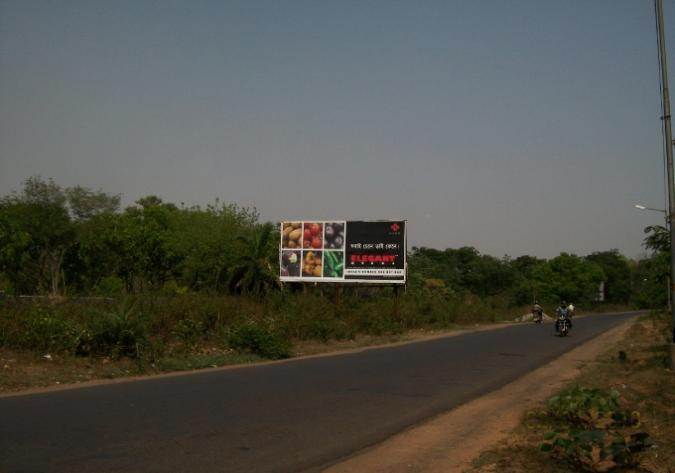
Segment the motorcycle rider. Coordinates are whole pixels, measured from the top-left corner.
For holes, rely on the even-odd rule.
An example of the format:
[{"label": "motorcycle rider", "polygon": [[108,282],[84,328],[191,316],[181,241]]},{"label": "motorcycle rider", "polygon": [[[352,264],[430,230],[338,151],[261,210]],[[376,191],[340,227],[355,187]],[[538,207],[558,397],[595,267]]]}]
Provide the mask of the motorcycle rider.
[{"label": "motorcycle rider", "polygon": [[[572,328],[572,325],[569,312],[567,303],[565,301],[561,301],[560,305],[556,308],[556,314],[559,318],[561,316],[568,320],[569,328]],[[557,319],[555,325],[556,332],[559,332],[559,324]]]},{"label": "motorcycle rider", "polygon": [[542,320],[543,316],[543,307],[539,304],[537,300],[535,300],[532,310],[532,312],[534,320]]},{"label": "motorcycle rider", "polygon": [[568,316],[570,320],[574,316],[575,312],[575,307],[571,301],[567,307]]}]

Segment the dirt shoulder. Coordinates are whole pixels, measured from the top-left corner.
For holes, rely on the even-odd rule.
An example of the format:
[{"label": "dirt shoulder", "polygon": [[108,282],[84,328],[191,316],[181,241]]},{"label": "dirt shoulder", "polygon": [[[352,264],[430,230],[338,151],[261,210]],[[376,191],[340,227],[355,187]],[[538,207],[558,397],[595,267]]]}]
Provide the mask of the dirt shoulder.
[{"label": "dirt shoulder", "polygon": [[[632,324],[621,341],[605,352],[592,363],[587,363],[569,387],[618,395],[619,411],[630,412],[640,420],[637,426],[618,425],[611,428],[615,434],[625,439],[635,432],[647,433],[653,446],[636,456],[637,465],[615,469],[635,473],[675,473],[675,371],[668,368],[670,337],[670,315],[665,313],[653,313],[641,317]],[[518,427],[503,440],[483,452],[473,463],[472,468],[466,471],[473,473],[511,473],[537,471],[544,471],[556,473],[572,473],[580,470],[580,462],[591,471],[607,471],[606,460],[598,463],[592,457],[585,457],[589,445],[584,443],[582,449],[575,448],[555,454],[542,451],[540,447],[547,433],[554,431],[564,432],[568,429],[576,430],[603,429],[602,424],[581,427],[573,421],[554,415],[544,403],[526,413]],[[622,464],[621,450],[613,450],[605,444],[596,447],[602,458],[607,459],[612,463]],[[578,409],[578,397],[569,397],[571,409]],[[593,409],[586,407],[577,411],[583,415],[594,414]]]},{"label": "dirt shoulder", "polygon": [[556,360],[489,394],[441,415],[422,425],[416,426],[325,470],[329,473],[384,472],[390,473],[405,472],[448,472],[463,471],[472,466],[472,460],[487,448],[494,445],[510,436],[512,431],[519,425],[524,414],[548,398],[581,373],[582,368],[592,362],[610,346],[622,340],[634,322],[630,321],[614,328],[579,347],[572,350]]}]

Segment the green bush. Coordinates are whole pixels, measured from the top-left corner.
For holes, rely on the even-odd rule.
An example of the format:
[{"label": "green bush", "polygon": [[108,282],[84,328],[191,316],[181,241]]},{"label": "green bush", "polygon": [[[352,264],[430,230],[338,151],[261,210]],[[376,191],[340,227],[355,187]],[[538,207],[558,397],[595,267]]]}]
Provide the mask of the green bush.
[{"label": "green bush", "polygon": [[618,468],[636,466],[639,462],[639,454],[652,444],[648,434],[644,432],[630,432],[631,428],[639,425],[639,413],[626,410],[621,408],[618,391],[612,390],[604,390],[575,386],[550,399],[547,408],[549,419],[557,423],[555,429],[545,435],[544,440],[540,447],[542,451],[549,452],[556,458],[566,461],[577,469],[585,471],[604,472]]},{"label": "green bush", "polygon": [[25,318],[20,321],[18,329],[13,333],[5,335],[7,345],[16,348],[27,349],[46,353],[53,352],[75,353],[82,340],[86,335],[86,331],[74,321],[62,318],[57,311],[44,308],[38,308],[27,313]]},{"label": "green bush", "polygon": [[92,354],[116,357],[127,356],[133,358],[142,358],[150,344],[148,339],[146,325],[140,316],[133,311],[133,306],[124,303],[115,311],[92,311],[86,335],[78,348],[78,355],[88,355]]},{"label": "green bush", "polygon": [[604,390],[575,386],[564,391],[558,395],[551,398],[548,403],[548,413],[552,418],[568,422],[573,425],[600,429],[619,426],[637,425],[639,421],[639,414],[635,412],[630,412],[620,407],[619,400],[619,393],[614,390]]},{"label": "green bush", "polygon": [[241,351],[247,351],[265,358],[272,359],[279,359],[291,357],[291,345],[290,340],[278,331],[260,325],[248,323],[234,327],[230,332],[227,338],[228,345],[232,348]]},{"label": "green bush", "polygon": [[118,277],[113,275],[103,278],[96,286],[93,290],[94,294],[102,296],[112,297],[117,296],[123,293],[125,288],[125,284],[123,280]]},{"label": "green bush", "polygon": [[197,345],[198,342],[202,337],[204,333],[204,325],[200,321],[189,318],[179,321],[175,326],[173,332],[174,334],[186,348],[190,349]]},{"label": "green bush", "polygon": [[619,468],[632,467],[639,465],[639,454],[652,445],[649,435],[644,432],[633,433],[625,435],[615,431],[601,430],[593,430],[587,431],[571,430],[562,432],[556,431],[550,432],[545,436],[545,441],[540,447],[542,451],[549,452],[556,458],[566,461],[579,470],[595,472],[605,472]]}]

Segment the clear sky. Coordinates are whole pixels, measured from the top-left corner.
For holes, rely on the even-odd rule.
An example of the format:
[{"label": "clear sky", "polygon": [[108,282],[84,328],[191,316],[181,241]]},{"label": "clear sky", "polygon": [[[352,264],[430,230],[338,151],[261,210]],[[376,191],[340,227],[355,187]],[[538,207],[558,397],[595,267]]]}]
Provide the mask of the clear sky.
[{"label": "clear sky", "polygon": [[[504,0],[424,1],[143,1],[0,1],[0,195],[18,188],[26,177],[38,173],[67,186],[78,184],[124,195],[125,204],[152,193],[174,203],[203,204],[216,198],[259,207],[263,218],[408,218],[410,244],[443,248],[469,245],[496,256],[530,254],[549,257],[565,250],[582,254],[616,247],[632,258],[641,253],[642,227],[663,221],[661,215],[633,209],[635,203],[664,208],[664,189],[656,41],[652,0]],[[667,48],[675,87],[675,1],[666,0]]]}]

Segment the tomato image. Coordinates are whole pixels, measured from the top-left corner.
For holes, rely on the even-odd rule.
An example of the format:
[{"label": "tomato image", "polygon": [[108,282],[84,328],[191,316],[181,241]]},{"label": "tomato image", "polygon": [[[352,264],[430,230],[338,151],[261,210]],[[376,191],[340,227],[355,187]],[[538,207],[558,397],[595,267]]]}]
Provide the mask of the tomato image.
[{"label": "tomato image", "polygon": [[323,223],[313,222],[304,222],[303,226],[304,230],[302,234],[302,247],[305,248],[321,249],[323,246]]}]

